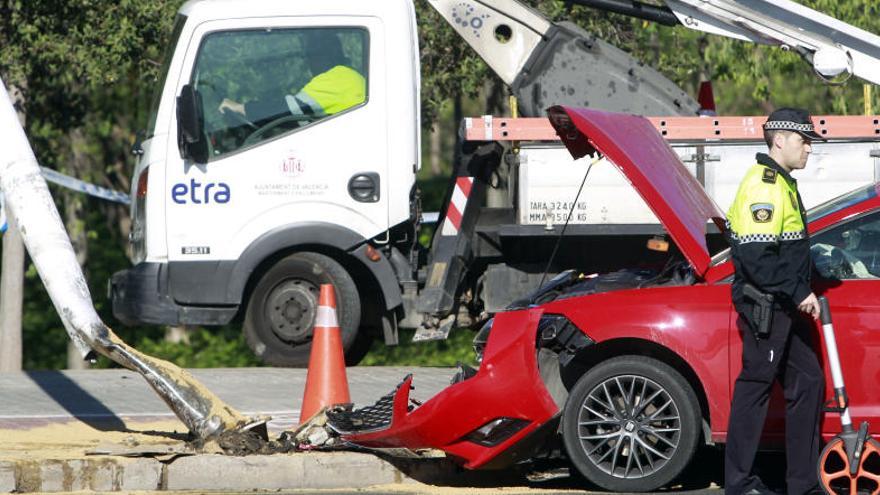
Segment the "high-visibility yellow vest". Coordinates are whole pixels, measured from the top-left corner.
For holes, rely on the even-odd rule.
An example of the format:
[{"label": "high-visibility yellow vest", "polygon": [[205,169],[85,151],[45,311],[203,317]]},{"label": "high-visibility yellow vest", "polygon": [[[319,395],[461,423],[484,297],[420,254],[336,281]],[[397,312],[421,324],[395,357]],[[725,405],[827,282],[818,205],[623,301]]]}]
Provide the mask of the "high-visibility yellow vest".
[{"label": "high-visibility yellow vest", "polygon": [[733,203],[730,208],[727,215],[734,241],[740,244],[752,242],[773,242],[803,239],[806,235],[805,220],[802,215],[795,183],[790,183],[775,170],[757,163],[749,169],[741,183]]},{"label": "high-visibility yellow vest", "polygon": [[296,95],[297,100],[306,105],[316,114],[331,115],[365,102],[366,88],[366,82],[364,77],[355,70],[345,66],[339,65],[316,76]]}]

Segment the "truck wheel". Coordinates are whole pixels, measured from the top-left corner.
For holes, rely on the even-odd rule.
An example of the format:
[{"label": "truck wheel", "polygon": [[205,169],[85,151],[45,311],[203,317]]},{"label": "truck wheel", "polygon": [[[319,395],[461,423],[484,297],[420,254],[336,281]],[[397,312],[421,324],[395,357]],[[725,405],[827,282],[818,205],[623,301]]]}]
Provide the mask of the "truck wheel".
[{"label": "truck wheel", "polygon": [[570,459],[581,475],[604,489],[622,492],[637,492],[652,491],[667,484],[679,475],[689,463],[696,449],[700,428],[699,404],[694,392],[686,380],[670,366],[654,359],[638,356],[621,356],[601,363],[582,376],[571,391],[563,412],[563,441]]},{"label": "truck wheel", "polygon": [[269,365],[291,367],[304,367],[308,365],[314,323],[321,284],[333,284],[336,294],[337,314],[344,350],[348,351],[356,340],[361,314],[360,302],[357,289],[351,277],[340,264],[328,256],[311,252],[302,252],[293,254],[279,261],[262,276],[251,294],[245,314],[243,329],[248,345],[260,359]]}]

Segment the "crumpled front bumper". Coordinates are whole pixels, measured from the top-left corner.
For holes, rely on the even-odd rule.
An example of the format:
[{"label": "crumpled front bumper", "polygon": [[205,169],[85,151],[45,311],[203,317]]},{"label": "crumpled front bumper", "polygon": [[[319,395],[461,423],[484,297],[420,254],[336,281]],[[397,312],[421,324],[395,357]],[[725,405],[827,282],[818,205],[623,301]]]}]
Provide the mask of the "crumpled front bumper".
[{"label": "crumpled front bumper", "polygon": [[463,461],[466,468],[473,469],[482,467],[518,445],[536,436],[555,432],[555,419],[561,408],[558,398],[551,397],[538,364],[539,351],[536,347],[537,330],[543,311],[540,307],[501,313],[496,316],[480,368],[475,375],[452,384],[423,404],[410,401],[409,394],[413,380],[409,375],[396,390],[369,407],[353,411],[328,412],[329,426],[338,432],[346,441],[369,448],[439,449]]}]

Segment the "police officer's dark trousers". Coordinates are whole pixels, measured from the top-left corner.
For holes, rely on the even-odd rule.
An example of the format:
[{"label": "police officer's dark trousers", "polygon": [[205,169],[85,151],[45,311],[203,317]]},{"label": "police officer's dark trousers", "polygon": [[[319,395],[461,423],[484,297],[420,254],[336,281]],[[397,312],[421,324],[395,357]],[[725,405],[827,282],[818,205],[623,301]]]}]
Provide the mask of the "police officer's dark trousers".
[{"label": "police officer's dark trousers", "polygon": [[772,386],[775,379],[779,379],[784,391],[786,406],[786,428],[787,490],[789,494],[800,495],[814,488],[817,483],[817,463],[821,442],[818,424],[824,393],[824,376],[816,355],[810,344],[813,327],[807,316],[795,311],[775,310],[769,336],[756,339],[747,322],[740,315],[738,322],[743,341],[742,370],[736,381],[730,414],[725,457],[725,491],[727,495],[739,495],[759,486],[759,479],[751,472],[764,425]]}]

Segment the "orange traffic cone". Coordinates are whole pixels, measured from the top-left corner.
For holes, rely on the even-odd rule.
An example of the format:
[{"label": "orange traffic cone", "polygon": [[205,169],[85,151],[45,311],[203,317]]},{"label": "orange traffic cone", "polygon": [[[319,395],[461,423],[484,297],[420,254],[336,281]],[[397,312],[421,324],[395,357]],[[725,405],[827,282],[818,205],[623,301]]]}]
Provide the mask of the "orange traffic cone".
[{"label": "orange traffic cone", "polygon": [[316,316],[309,364],[300,417],[300,425],[308,420],[324,407],[337,404],[350,403],[350,397],[346,374],[341,332],[337,323],[335,293],[332,284],[321,284],[319,302]]}]

